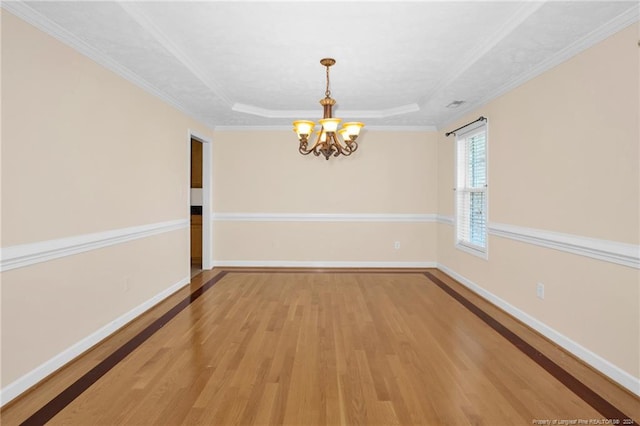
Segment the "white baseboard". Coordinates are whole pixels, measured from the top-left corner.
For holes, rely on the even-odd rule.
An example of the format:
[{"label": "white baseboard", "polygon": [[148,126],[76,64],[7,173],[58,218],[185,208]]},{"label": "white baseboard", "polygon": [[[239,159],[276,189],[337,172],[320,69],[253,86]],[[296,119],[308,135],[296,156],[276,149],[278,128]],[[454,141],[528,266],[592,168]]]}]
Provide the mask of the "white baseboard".
[{"label": "white baseboard", "polygon": [[605,359],[584,347],[535,318],[517,308],[463,276],[459,274],[442,264],[438,263],[436,267],[446,273],[482,297],[500,308],[568,351],[583,361],[621,385],[640,397],[640,379],[621,369]]},{"label": "white baseboard", "polygon": [[436,268],[437,262],[387,262],[365,261],[288,261],[266,260],[239,261],[225,260],[214,260],[214,266],[223,267],[283,267],[304,268]]},{"label": "white baseboard", "polygon": [[118,330],[122,327],[148,310],[190,282],[190,277],[185,277],[178,282],[172,285],[123,315],[114,320],[42,364],[31,371],[0,390],[0,406],[4,405],[83,353]]},{"label": "white baseboard", "polygon": [[[540,333],[635,394],[640,396],[640,379],[630,374],[517,308],[442,264],[435,262],[384,262],[328,261],[324,262],[308,261],[225,261],[214,261],[214,266],[263,267],[363,268],[432,268],[437,267],[479,295]],[[0,390],[0,406],[4,405],[18,396],[75,358],[160,302],[188,283],[190,278],[186,277],[83,339]]]}]

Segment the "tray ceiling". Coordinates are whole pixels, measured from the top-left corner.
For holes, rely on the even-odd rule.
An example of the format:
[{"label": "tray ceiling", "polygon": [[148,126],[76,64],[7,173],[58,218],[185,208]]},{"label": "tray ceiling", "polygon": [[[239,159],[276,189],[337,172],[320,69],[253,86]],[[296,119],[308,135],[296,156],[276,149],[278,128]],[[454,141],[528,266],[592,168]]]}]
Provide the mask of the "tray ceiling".
[{"label": "tray ceiling", "polygon": [[[287,126],[295,119],[319,119],[323,110],[317,102],[324,96],[325,72],[318,60],[328,56],[338,61],[331,71],[331,91],[338,103],[334,116],[366,122],[368,127],[439,128],[638,20],[639,10],[637,1],[511,1],[505,2],[465,1],[325,2],[166,1],[158,2],[34,2],[4,1],[1,6],[51,34],[105,66],[213,128]],[[464,101],[458,108],[446,107],[455,101]]]}]

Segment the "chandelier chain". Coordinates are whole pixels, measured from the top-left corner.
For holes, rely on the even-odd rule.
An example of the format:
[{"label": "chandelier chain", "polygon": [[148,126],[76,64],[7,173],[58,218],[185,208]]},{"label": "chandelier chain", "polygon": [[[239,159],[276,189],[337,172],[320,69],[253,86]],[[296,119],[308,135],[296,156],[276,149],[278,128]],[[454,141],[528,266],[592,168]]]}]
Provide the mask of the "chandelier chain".
[{"label": "chandelier chain", "polygon": [[325,97],[330,97],[331,93],[329,87],[329,66],[326,66],[326,81],[327,79],[326,85]]}]

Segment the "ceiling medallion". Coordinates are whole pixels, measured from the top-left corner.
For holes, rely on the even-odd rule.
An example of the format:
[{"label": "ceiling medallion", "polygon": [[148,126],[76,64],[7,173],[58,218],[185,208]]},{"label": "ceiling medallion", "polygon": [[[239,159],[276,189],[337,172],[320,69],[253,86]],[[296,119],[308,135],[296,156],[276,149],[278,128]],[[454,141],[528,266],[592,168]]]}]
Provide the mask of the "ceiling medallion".
[{"label": "ceiling medallion", "polygon": [[329,58],[324,58],[320,62],[326,69],[326,86],[325,97],[319,101],[324,110],[323,119],[319,120],[321,128],[317,133],[317,137],[315,142],[311,148],[308,148],[309,138],[316,125],[313,121],[303,120],[298,120],[293,122],[294,130],[298,135],[300,143],[299,148],[299,152],[304,155],[309,155],[312,151],[315,156],[323,155],[327,161],[331,156],[336,157],[340,155],[348,156],[357,150],[358,146],[356,140],[360,131],[364,124],[360,122],[350,122],[344,123],[342,128],[338,130],[341,119],[332,117],[332,108],[337,102],[331,97],[331,93],[329,89],[329,68],[336,63],[335,59]]}]

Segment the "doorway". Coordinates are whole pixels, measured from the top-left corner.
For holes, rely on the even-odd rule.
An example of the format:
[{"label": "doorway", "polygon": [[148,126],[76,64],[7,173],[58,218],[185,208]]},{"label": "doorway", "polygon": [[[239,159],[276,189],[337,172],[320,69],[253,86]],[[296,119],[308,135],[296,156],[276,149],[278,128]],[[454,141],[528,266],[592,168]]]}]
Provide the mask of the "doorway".
[{"label": "doorway", "polygon": [[202,173],[203,151],[202,143],[192,138],[191,140],[190,159],[191,170],[190,177],[190,247],[191,275],[192,277],[202,271],[202,196]]},{"label": "doorway", "polygon": [[204,270],[212,268],[211,246],[212,242],[211,229],[211,208],[210,199],[211,177],[211,141],[189,130],[188,138],[189,160],[189,193],[190,233],[190,255],[191,277]]}]

